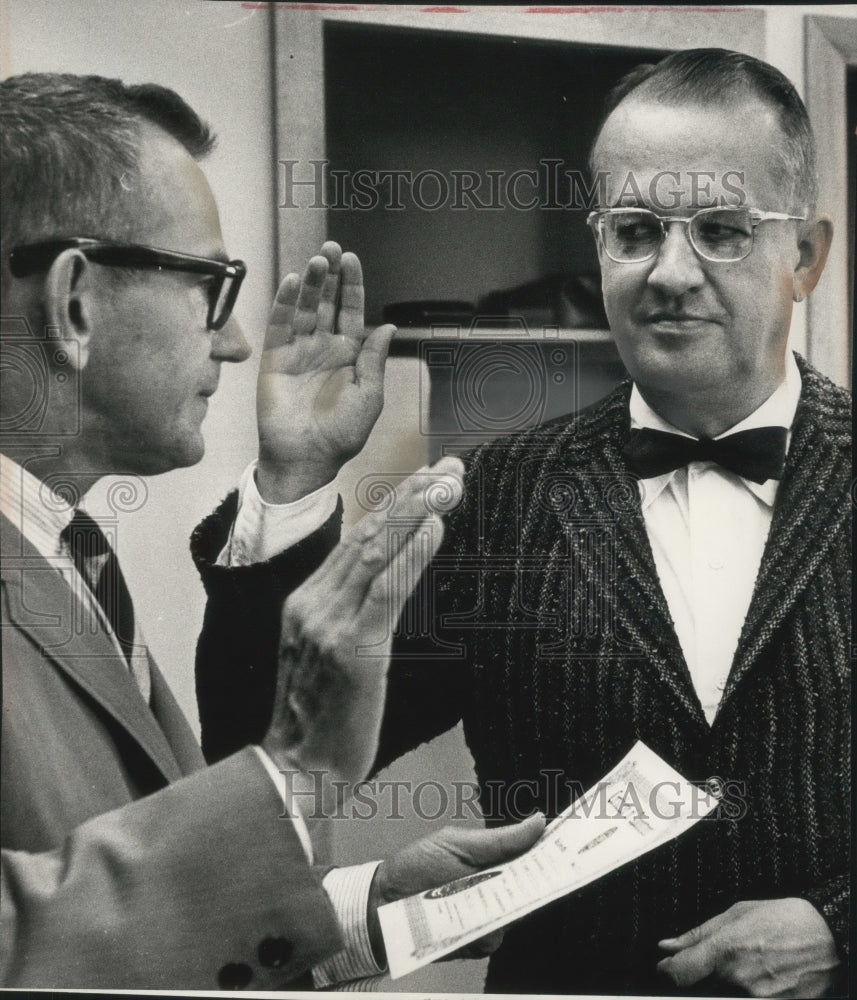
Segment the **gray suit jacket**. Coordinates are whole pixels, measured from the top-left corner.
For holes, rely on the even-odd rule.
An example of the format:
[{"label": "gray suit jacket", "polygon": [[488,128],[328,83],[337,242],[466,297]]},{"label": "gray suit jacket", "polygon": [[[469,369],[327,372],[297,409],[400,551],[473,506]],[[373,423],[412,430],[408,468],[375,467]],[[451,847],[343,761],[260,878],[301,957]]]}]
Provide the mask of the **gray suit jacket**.
[{"label": "gray suit jacket", "polygon": [[2,626],[3,680],[2,763],[2,918],[0,922],[0,981],[9,986],[192,989],[238,986],[273,988],[291,981],[341,946],[340,932],[317,871],[309,867],[273,784],[253,751],[247,749],[207,769],[197,742],[156,665],[151,660],[152,704],[147,705],[107,633],[81,614],[67,580],[35,551],[6,518],[2,518]]}]

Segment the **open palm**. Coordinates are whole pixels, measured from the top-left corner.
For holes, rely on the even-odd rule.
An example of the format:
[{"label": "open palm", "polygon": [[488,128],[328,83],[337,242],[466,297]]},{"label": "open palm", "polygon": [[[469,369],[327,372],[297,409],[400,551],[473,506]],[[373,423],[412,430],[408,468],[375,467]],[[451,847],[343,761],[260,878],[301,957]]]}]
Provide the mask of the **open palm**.
[{"label": "open palm", "polygon": [[310,258],[302,278],[293,273],[285,277],[277,293],[266,334],[258,379],[257,412],[260,445],[259,478],[263,496],[278,503],[303,496],[334,478],[342,465],[361,450],[382,409],[384,365],[395,327],[386,324],[368,333],[364,326],[364,294],[361,264],[355,254],[342,252],[337,243],[326,242],[319,255]]}]

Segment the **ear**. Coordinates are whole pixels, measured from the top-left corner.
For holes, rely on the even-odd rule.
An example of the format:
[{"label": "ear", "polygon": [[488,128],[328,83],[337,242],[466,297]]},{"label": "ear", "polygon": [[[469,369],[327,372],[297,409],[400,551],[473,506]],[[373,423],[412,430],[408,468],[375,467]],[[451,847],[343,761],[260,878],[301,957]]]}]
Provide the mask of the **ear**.
[{"label": "ear", "polygon": [[833,233],[833,221],[827,216],[821,216],[801,227],[798,247],[800,255],[793,279],[793,297],[795,302],[799,302],[808,296],[817,284],[825,265],[831,244]]},{"label": "ear", "polygon": [[63,340],[76,342],[77,350],[69,351],[69,363],[77,370],[81,370],[87,365],[94,321],[93,302],[95,275],[93,266],[82,253],[74,249],[69,249],[60,254],[54,261],[49,270],[45,281],[44,304],[46,324],[59,331]]}]

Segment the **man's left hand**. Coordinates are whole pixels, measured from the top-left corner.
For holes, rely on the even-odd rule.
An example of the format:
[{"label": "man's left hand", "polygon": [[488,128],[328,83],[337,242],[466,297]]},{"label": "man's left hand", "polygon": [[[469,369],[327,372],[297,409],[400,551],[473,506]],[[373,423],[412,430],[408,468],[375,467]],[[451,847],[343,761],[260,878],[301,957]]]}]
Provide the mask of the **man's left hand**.
[{"label": "man's left hand", "polygon": [[295,501],[331,481],[345,462],[360,452],[382,409],[385,360],[395,327],[388,324],[368,332],[364,326],[364,291],[361,264],[354,253],[344,253],[336,242],[325,242],[319,255],[310,258],[302,277],[289,273],[282,281],[271,312],[260,365],[257,392],[257,415],[259,435],[258,487],[265,501],[281,504]]},{"label": "man's left hand", "polygon": [[833,938],[824,919],[811,903],[801,897],[774,900],[739,902],[719,915],[678,937],[662,940],[658,946],[673,954],[658,964],[658,969],[669,976],[680,987],[689,987],[708,977],[714,977],[722,983],[738,987],[751,996],[808,998],[821,996],[833,985],[835,972],[839,963]]}]

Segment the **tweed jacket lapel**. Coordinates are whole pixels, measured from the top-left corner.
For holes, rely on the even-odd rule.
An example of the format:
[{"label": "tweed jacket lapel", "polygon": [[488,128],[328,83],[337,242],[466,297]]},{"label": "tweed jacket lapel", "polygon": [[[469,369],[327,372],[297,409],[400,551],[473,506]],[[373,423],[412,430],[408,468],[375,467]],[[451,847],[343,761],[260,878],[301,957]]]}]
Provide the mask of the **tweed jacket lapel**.
[{"label": "tweed jacket lapel", "polygon": [[[6,517],[0,515],[2,531],[2,577],[7,599],[5,610],[12,625],[27,634],[44,656],[46,669],[56,668],[65,673],[119,723],[145,752],[167,780],[172,781],[182,776],[182,770],[170,745],[152,710],[144,701],[128,669],[109,636],[99,628],[92,630],[75,627],[79,613],[73,590],[64,574],[49,564]],[[163,704],[162,680],[155,670],[157,700]]]},{"label": "tweed jacket lapel", "polygon": [[[696,725],[708,727],[679,643],[657,572],[642,513],[637,477],[627,467],[621,451],[630,434],[629,399],[632,385],[628,380],[601,403],[578,417],[565,459],[566,468],[583,468],[579,482],[580,502],[577,508],[583,516],[602,517],[608,510],[613,533],[614,571],[608,579],[613,617],[613,630],[644,670],[649,671],[655,681],[666,689],[682,713]],[[591,586],[603,586],[604,570],[585,552],[580,552],[580,562]],[[586,454],[579,454],[581,444]]]},{"label": "tweed jacket lapel", "polygon": [[822,378],[798,356],[803,386],[782,481],[779,488],[770,530],[751,603],[742,631],[721,704],[721,710],[757,661],[779,626],[799,598],[816,569],[825,560],[832,545],[841,544],[841,529],[849,516],[849,504],[843,501],[843,490],[850,478],[849,426],[834,426],[827,418],[822,398]]},{"label": "tweed jacket lapel", "polygon": [[[839,531],[850,513],[835,482],[848,482],[850,455],[847,436],[850,428],[831,425],[823,399],[825,380],[797,355],[803,386],[787,461],[774,510],[770,532],[751,601],[727,681],[718,717],[799,597],[815,569],[825,558],[831,545],[840,544]],[[603,401],[579,417],[564,460],[568,469],[578,466],[587,471],[581,478],[582,512],[595,517],[608,506],[615,521],[615,589],[614,618],[616,633],[640,649],[640,662],[699,726],[709,729],[693,685],[660,584],[645,526],[635,477],[629,472],[621,452],[631,430],[628,406],[631,384],[629,380]],[[596,585],[604,573],[582,552],[580,560],[590,582]],[[603,488],[596,485],[602,480],[613,486],[613,498]],[[587,449],[584,456],[579,453],[581,443]]]}]

